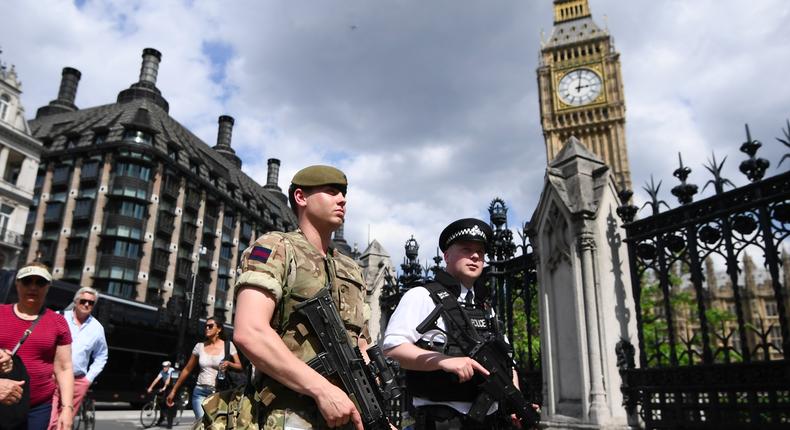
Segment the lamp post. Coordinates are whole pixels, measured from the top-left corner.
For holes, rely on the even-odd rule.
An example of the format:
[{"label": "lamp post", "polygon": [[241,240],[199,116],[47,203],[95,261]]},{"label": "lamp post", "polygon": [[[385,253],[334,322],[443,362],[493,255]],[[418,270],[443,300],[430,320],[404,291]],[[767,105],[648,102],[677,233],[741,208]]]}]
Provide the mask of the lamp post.
[{"label": "lamp post", "polygon": [[192,321],[196,286],[201,256],[207,254],[207,249],[205,246],[201,246],[198,253],[196,264],[198,268],[192,274],[192,279],[190,291],[185,294],[185,299],[184,304],[188,304],[188,308],[186,312],[184,312],[185,305],[180,308],[182,309],[179,329],[179,333],[177,345],[177,362],[184,366],[186,359],[186,354],[184,354],[184,342],[186,333],[186,329],[188,322]]}]

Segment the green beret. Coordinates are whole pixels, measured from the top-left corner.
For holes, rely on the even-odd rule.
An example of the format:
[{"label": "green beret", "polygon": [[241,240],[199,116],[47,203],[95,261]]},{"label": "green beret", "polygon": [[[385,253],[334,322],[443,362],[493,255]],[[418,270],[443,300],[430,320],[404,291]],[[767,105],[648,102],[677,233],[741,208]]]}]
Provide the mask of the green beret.
[{"label": "green beret", "polygon": [[325,185],[340,185],[345,188],[347,185],[347,179],[345,174],[335,167],[322,165],[315,165],[304,168],[295,174],[291,182],[294,186],[311,187]]}]

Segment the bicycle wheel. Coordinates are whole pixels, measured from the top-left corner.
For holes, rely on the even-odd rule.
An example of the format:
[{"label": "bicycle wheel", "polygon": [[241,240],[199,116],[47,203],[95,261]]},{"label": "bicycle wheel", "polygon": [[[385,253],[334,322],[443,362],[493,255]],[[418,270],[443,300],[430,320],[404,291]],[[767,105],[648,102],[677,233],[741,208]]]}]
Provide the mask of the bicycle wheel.
[{"label": "bicycle wheel", "polygon": [[94,430],[95,426],[96,418],[95,403],[92,398],[86,398],[83,403],[81,407],[82,411],[79,413],[82,417],[82,430]]},{"label": "bicycle wheel", "polygon": [[158,405],[156,401],[151,401],[146,403],[141,410],[140,421],[143,428],[147,428],[151,427],[155,424],[158,415],[159,409]]}]

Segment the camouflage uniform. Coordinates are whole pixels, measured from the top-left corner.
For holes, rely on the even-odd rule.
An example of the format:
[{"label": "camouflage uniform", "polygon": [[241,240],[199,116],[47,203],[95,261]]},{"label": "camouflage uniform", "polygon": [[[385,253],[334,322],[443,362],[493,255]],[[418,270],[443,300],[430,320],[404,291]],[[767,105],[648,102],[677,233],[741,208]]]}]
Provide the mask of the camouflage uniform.
[{"label": "camouflage uniform", "polygon": [[[352,259],[330,249],[325,258],[305,237],[301,230],[288,233],[274,232],[263,235],[244,251],[241,261],[242,272],[237,281],[237,292],[240,286],[255,287],[269,292],[275,297],[277,304],[271,323],[292,353],[305,362],[315,357],[320,344],[310,333],[304,321],[289,319],[295,306],[314,295],[328,284],[341,318],[345,325],[352,345],[356,345],[360,336],[368,340],[367,323],[370,312],[365,301],[366,292],[360,269]],[[281,385],[274,383],[269,397],[264,389],[261,424],[265,430],[302,429],[316,429],[327,427],[313,399],[286,389]]]}]

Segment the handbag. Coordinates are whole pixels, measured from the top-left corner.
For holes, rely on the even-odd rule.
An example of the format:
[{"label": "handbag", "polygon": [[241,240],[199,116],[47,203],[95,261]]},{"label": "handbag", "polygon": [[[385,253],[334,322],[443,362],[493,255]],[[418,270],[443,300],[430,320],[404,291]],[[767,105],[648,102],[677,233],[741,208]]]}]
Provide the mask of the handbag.
[{"label": "handbag", "polygon": [[17,381],[26,381],[22,388],[23,392],[19,402],[11,405],[6,405],[0,404],[0,423],[2,423],[4,428],[13,429],[22,428],[26,428],[27,416],[29,410],[30,396],[30,380],[29,375],[23,362],[16,353],[32,332],[40,320],[44,312],[44,307],[41,312],[24,333],[12,351],[11,354],[13,365],[11,372],[0,375],[1,378]]},{"label": "handbag", "polygon": [[[238,371],[234,369],[228,369],[224,372],[218,371],[215,383],[215,388],[217,392],[232,389],[246,385],[248,378],[245,371]],[[228,361],[232,361],[232,358],[230,354],[230,341],[226,340],[224,343],[225,354],[224,355],[224,360]]]}]

